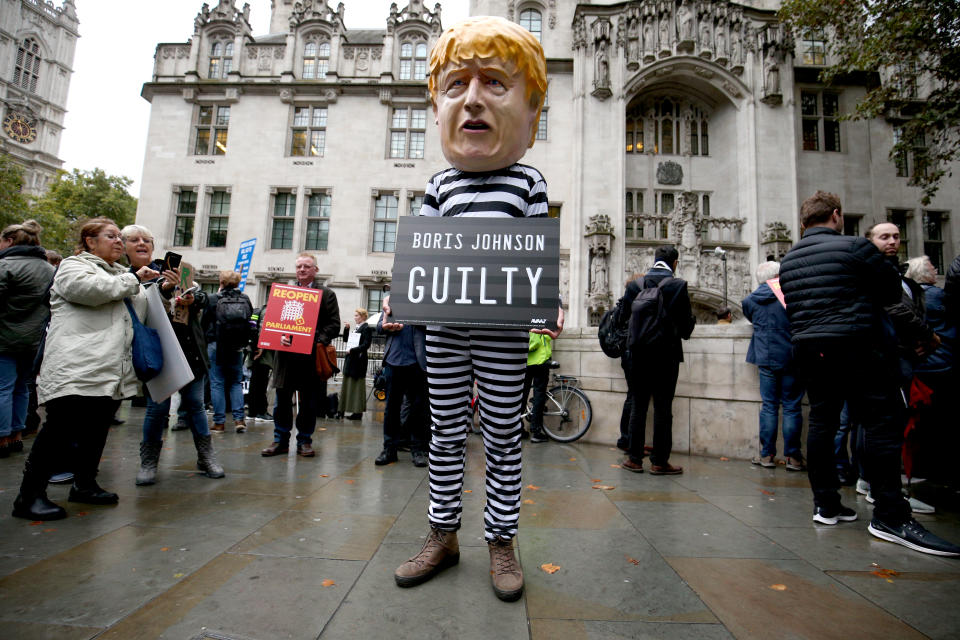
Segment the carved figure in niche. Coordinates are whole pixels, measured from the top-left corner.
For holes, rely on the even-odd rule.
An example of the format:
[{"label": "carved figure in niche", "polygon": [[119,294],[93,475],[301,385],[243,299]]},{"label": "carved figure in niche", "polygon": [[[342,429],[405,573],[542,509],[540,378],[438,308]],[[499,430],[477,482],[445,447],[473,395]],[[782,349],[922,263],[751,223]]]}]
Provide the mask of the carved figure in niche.
[{"label": "carved figure in niche", "polygon": [[743,61],[742,50],[742,38],[740,30],[740,23],[731,23],[730,37],[731,47],[731,59],[734,65],[741,65]]},{"label": "carved figure in niche", "polygon": [[606,249],[602,245],[596,249],[592,256],[591,265],[591,280],[590,293],[600,295],[604,294],[608,292],[608,273]]},{"label": "carved figure in niche", "polygon": [[679,204],[675,210],[674,215],[674,223],[680,240],[680,244],[683,249],[688,252],[692,252],[697,248],[696,215],[698,210],[697,195],[691,192],[682,192],[679,198]]},{"label": "carved figure in niche", "polygon": [[683,0],[678,10],[679,32],[679,39],[682,41],[692,41],[694,38],[694,14],[689,0]]},{"label": "carved figure in niche", "polygon": [[665,10],[660,16],[659,35],[659,45],[661,51],[669,51],[671,46],[670,37],[670,33],[672,26],[671,16],[669,10]]},{"label": "carved figure in niche", "polygon": [[597,42],[597,52],[596,56],[597,66],[596,71],[595,86],[599,88],[604,87],[609,87],[610,83],[608,55],[608,40],[602,39]]},{"label": "carved figure in niche", "polygon": [[780,60],[780,55],[778,47],[770,47],[766,53],[764,61],[764,86],[765,96],[780,95],[780,72],[779,68]]},{"label": "carved figure in niche", "polygon": [[634,16],[629,19],[628,28],[627,54],[629,62],[636,62],[639,58],[639,21],[637,17]]},{"label": "carved figure in niche", "polygon": [[720,12],[718,16],[718,20],[716,28],[715,47],[716,57],[719,59],[726,59],[726,26],[724,13]]},{"label": "carved figure in niche", "polygon": [[702,50],[707,50],[711,49],[712,31],[711,19],[710,14],[705,10],[700,17],[700,45]]},{"label": "carved figure in niche", "polygon": [[656,51],[655,44],[655,40],[654,19],[652,15],[648,14],[645,19],[643,31],[643,44],[644,52],[648,54],[652,54]]}]

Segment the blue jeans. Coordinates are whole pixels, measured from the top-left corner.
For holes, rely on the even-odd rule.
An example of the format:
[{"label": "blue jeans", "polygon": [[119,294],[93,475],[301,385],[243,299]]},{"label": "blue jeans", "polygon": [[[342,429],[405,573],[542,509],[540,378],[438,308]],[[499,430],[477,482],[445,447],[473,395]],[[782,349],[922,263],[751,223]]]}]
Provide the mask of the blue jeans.
[{"label": "blue jeans", "polygon": [[242,388],[243,373],[242,364],[242,352],[233,353],[228,358],[229,364],[222,365],[217,363],[217,343],[209,343],[208,348],[211,399],[214,408],[213,420],[215,424],[223,424],[225,420],[225,414],[226,398],[224,388],[225,384],[229,386],[229,394],[232,414],[235,421],[244,420],[244,408]]},{"label": "blue jeans", "polygon": [[33,378],[32,371],[34,355],[30,353],[2,353],[0,357],[0,437],[7,437],[16,432],[20,432],[24,430],[29,398],[28,382]]},{"label": "blue jeans", "polygon": [[[210,434],[203,400],[205,375],[187,384],[180,390],[181,398],[181,410],[186,411],[186,421],[195,435],[202,437]],[[159,403],[154,402],[147,392],[147,402],[146,413],[143,428],[143,442],[162,442],[163,432],[169,421],[170,397]]]},{"label": "blue jeans", "polygon": [[776,446],[779,409],[782,407],[783,418],[782,423],[785,456],[802,459],[801,446],[802,419],[801,404],[804,393],[803,387],[791,370],[776,370],[760,366],[758,370],[762,403],[759,416],[759,436],[761,447],[761,456],[776,456]]}]

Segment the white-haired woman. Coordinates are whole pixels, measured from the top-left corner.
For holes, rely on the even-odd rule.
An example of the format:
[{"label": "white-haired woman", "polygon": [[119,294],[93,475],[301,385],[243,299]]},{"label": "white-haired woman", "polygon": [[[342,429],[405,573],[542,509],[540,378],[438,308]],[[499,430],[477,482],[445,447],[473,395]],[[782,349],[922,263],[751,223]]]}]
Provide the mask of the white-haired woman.
[{"label": "white-haired woman", "polygon": [[[209,366],[203,332],[200,326],[200,313],[206,303],[205,293],[197,292],[174,300],[174,305],[186,308],[186,322],[172,322],[172,326],[195,378],[180,390],[182,406],[186,413],[187,422],[191,429],[197,453],[197,468],[210,478],[222,478],[225,474],[215,455],[203,403],[204,382]],[[143,438],[140,444],[141,465],[135,481],[136,485],[151,485],[156,482],[159,458],[163,443],[162,436],[169,420],[170,398],[156,403],[146,391],[147,404],[143,426]],[[128,225],[122,229],[125,251],[133,271],[149,264],[156,271],[162,271],[164,264],[153,260],[154,241],[149,229],[139,225]],[[157,281],[165,297],[169,298],[179,280],[179,270],[168,270]]]},{"label": "white-haired woman", "polygon": [[801,448],[802,415],[801,402],[804,392],[795,371],[789,321],[785,309],[769,282],[778,276],[780,263],[769,261],[758,265],[756,276],[759,286],[741,302],[744,315],[753,325],[753,333],[746,357],[747,362],[758,366],[762,403],[759,416],[760,455],[753,458],[752,463],[769,468],[775,467],[777,428],[781,406],[783,415],[782,426],[787,470],[800,471],[805,469]]}]

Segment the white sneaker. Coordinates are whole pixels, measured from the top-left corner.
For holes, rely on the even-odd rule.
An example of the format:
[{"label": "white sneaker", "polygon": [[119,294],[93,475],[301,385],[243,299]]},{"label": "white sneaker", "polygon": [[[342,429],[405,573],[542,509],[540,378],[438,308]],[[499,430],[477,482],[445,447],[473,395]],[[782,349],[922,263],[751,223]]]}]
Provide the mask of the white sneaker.
[{"label": "white sneaker", "polygon": [[930,514],[935,513],[935,507],[919,500],[913,497],[908,497],[909,504],[913,513],[924,514]]},{"label": "white sneaker", "polygon": [[870,487],[869,483],[865,480],[861,478],[857,480],[856,487],[856,492],[863,495],[868,495],[870,491]]}]

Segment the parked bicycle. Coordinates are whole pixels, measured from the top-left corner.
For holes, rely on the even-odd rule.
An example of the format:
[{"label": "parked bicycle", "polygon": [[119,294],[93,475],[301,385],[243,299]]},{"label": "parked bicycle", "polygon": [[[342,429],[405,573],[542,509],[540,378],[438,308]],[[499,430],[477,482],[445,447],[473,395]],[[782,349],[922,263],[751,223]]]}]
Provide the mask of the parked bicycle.
[{"label": "parked bicycle", "polygon": [[[553,373],[552,378],[553,385],[546,390],[546,400],[543,413],[543,427],[549,438],[559,442],[572,442],[582,437],[592,425],[592,406],[584,391],[580,387],[579,381],[575,376]],[[531,413],[532,392],[521,418],[528,420]],[[554,360],[550,365],[550,369],[557,369],[560,365]]]}]

